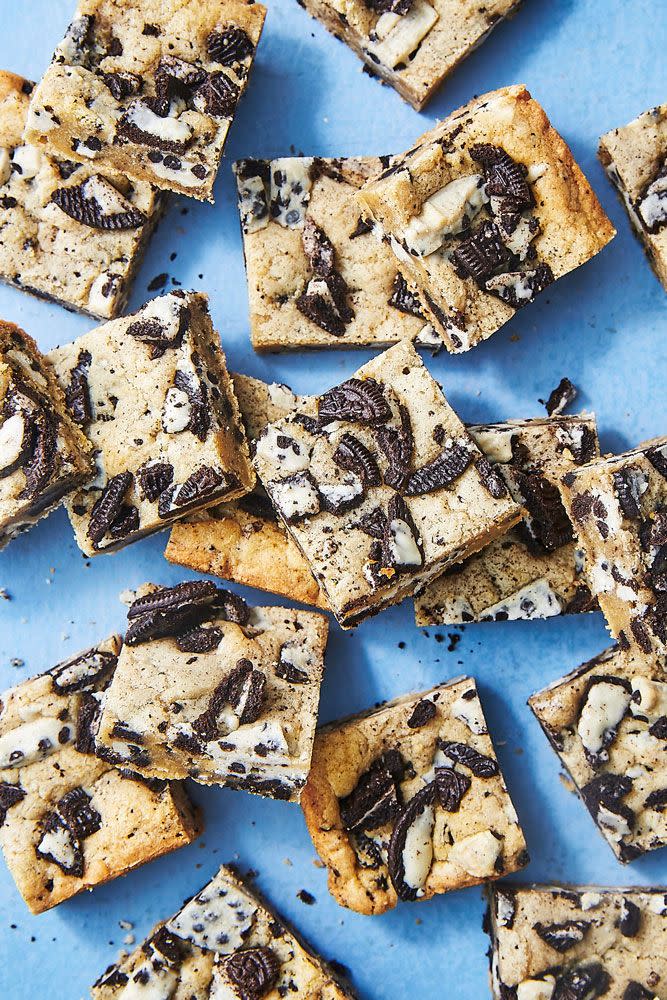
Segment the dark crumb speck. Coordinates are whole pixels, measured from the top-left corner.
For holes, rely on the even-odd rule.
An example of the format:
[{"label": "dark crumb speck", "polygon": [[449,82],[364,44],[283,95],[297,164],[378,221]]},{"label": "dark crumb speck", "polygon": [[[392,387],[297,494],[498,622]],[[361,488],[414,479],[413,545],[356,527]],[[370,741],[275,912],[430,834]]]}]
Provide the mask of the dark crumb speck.
[{"label": "dark crumb speck", "polygon": [[399,641],[398,646],[398,648],[402,650],[406,648],[406,644],[405,641]]},{"label": "dark crumb speck", "polygon": [[11,601],[12,597],[10,593],[4,588],[0,588],[0,599],[7,601]]},{"label": "dark crumb speck", "polygon": [[440,643],[444,641],[444,635],[440,633],[435,633],[434,636],[436,642]]},{"label": "dark crumb speck", "polygon": [[311,906],[316,903],[316,898],[310,893],[306,889],[302,889],[297,892],[297,898],[306,905]]},{"label": "dark crumb speck", "polygon": [[170,255],[170,261],[172,262],[175,260],[177,256],[177,252],[172,252]]},{"label": "dark crumb speck", "polygon": [[461,635],[457,633],[448,633],[449,644],[447,648],[449,652],[454,652],[458,645],[461,640]]},{"label": "dark crumb speck", "polygon": [[151,280],[147,286],[147,291],[156,291],[164,287],[168,280],[169,275],[165,272],[159,274]]}]

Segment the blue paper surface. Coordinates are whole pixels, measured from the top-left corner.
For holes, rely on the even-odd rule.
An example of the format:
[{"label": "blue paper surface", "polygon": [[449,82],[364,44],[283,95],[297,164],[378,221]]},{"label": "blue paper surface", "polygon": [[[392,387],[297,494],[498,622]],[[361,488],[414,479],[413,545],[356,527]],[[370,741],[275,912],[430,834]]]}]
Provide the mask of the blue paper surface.
[{"label": "blue paper surface", "polygon": [[[243,156],[377,154],[401,151],[436,120],[477,94],[510,83],[525,82],[566,139],[619,231],[616,239],[598,258],[558,283],[490,340],[463,356],[426,360],[463,420],[482,421],[539,415],[539,403],[565,374],[581,387],[580,405],[597,412],[603,449],[617,451],[667,430],[665,294],[651,271],[595,155],[599,135],[666,99],[667,21],[664,4],[646,0],[528,0],[512,21],[504,24],[452,76],[425,112],[418,115],[392,91],[362,73],[358,59],[291,0],[266,0],[270,8],[250,86],[234,124],[212,206],[175,198],[140,270],[131,303],[134,309],[149,297],[146,285],[160,272],[211,295],[212,312],[233,369],[292,384],[298,392],[319,391],[351,374],[371,353],[331,352],[258,357],[249,346],[244,270],[230,162]],[[124,943],[119,921],[132,921],[137,940],[210,878],[219,863],[229,859],[258,872],[257,886],[325,957],[334,957],[350,968],[360,999],[395,1000],[408,996],[474,1000],[488,996],[481,890],[465,890],[370,919],[345,911],[329,897],[298,807],[234,791],[191,787],[204,809],[208,828],[199,842],[38,917],[31,917],[0,861],[0,997],[80,999]],[[532,860],[522,879],[621,884],[667,883],[667,854],[661,851],[625,867],[617,863],[580,802],[560,782],[558,763],[525,703],[529,695],[610,644],[601,616],[417,631],[410,601],[345,634],[332,623],[321,709],[323,722],[466,672],[476,676],[506,777],[526,833]],[[13,600],[0,602],[0,691],[124,626],[118,592],[147,580],[171,584],[189,575],[163,560],[164,533],[89,563],[77,551],[65,513],[59,511],[0,554],[0,582]],[[69,0],[0,1],[0,67],[38,79],[73,13]],[[79,336],[94,322],[0,286],[0,316],[24,326],[45,349]],[[240,590],[253,603],[273,603],[264,594]],[[304,887],[317,901],[306,907],[296,895]],[[453,650],[448,632],[462,636]]]}]

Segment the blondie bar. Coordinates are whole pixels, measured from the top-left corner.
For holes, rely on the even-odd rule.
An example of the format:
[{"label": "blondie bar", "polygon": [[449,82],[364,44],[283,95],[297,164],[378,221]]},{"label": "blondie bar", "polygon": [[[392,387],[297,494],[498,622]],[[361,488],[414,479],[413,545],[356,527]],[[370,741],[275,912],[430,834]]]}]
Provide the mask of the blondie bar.
[{"label": "blondie bar", "polygon": [[424,107],[443,81],[466,56],[479,46],[496,26],[518,8],[520,0],[493,0],[482,5],[474,0],[354,0],[302,0],[305,9],[339,39],[343,40],[364,61],[367,71],[395,88],[402,97],[418,110]]},{"label": "blondie bar", "polygon": [[561,761],[568,771],[599,829],[621,861],[629,862],[645,852],[667,845],[667,780],[664,763],[667,746],[667,674],[655,663],[652,667],[644,660],[612,647],[530,698],[529,703]]},{"label": "blondie bar", "polygon": [[92,441],[98,470],[96,478],[68,499],[67,508],[80,547],[87,555],[111,551],[167,526],[172,520],[225,499],[241,496],[253,487],[255,479],[234,393],[217,333],[212,327],[206,295],[176,291],[152,300],[137,313],[110,322],[49,354],[74,417]]},{"label": "blondie bar", "polygon": [[177,998],[192,1000],[269,1000],[293,995],[300,1000],[352,1000],[353,994],[338,981],[332,970],[240,879],[234,870],[223,866],[210,882],[169,919],[157,925],[147,940],[129,955],[107,969],[92,988],[92,1000],[128,1000],[132,997]]},{"label": "blondie bar", "polygon": [[592,610],[595,604],[583,574],[583,557],[575,542],[573,528],[560,497],[560,478],[564,473],[598,456],[598,442],[594,417],[556,415],[549,418],[470,426],[468,430],[488,459],[503,476],[514,499],[528,512],[522,523],[464,562],[452,567],[415,598],[417,625],[460,623],[464,622],[546,618],[565,613]]},{"label": "blondie bar", "polygon": [[494,1000],[591,1000],[604,996],[606,1000],[662,1000],[667,994],[667,893],[665,888],[600,888],[596,886],[540,885],[519,886],[504,884],[490,887],[490,908],[488,928],[492,943],[491,960],[491,983]]},{"label": "blondie bar", "polygon": [[122,642],[114,635],[100,644],[3,693],[0,705],[0,842],[11,874],[31,911],[39,914],[78,893],[116,877],[141,864],[191,842],[200,832],[200,818],[179,783],[147,780],[132,769],[117,769],[95,756],[95,736],[101,701],[115,671]]},{"label": "blondie bar", "polygon": [[311,772],[300,801],[315,848],[329,870],[329,889],[338,903],[364,914],[378,914],[395,906],[398,900],[413,901],[496,878],[525,866],[528,859],[524,837],[497,762],[473,678],[458,678],[424,693],[407,695],[362,714],[322,728],[316,738]]},{"label": "blondie bar", "polygon": [[280,350],[310,347],[351,347],[385,345],[406,339],[438,348],[442,344],[424,318],[418,299],[406,286],[390,248],[373,234],[372,228],[360,215],[355,196],[365,181],[389,165],[390,157],[324,159],[311,157],[290,157],[273,160],[243,160],[235,165],[249,294],[251,337],[255,350]]},{"label": "blondie bar", "polygon": [[206,581],[191,581],[169,588],[149,588],[130,605],[125,642],[114,678],[105,696],[97,739],[97,752],[117,766],[129,766],[146,776],[162,778],[191,778],[205,784],[223,784],[280,799],[298,800],[310,767],[328,626],[325,616],[278,607],[250,608],[241,598]]},{"label": "blondie bar", "polygon": [[620,455],[607,456],[566,474],[562,481],[564,502],[586,556],[586,573],[592,592],[605,616],[612,635],[624,651],[632,649],[636,656],[645,655],[651,663],[657,658],[665,667],[667,658],[667,436],[644,443],[636,449]]},{"label": "blondie bar", "polygon": [[65,400],[50,366],[31,337],[14,325],[0,321],[0,548],[59,506],[65,496],[83,484],[93,473],[90,445],[69,415]]},{"label": "blondie bar", "polygon": [[26,141],[80,162],[93,163],[102,171],[120,174],[193,197],[212,201],[212,191],[226,139],[239,100],[246,87],[267,9],[251,0],[144,0],[140,5],[128,0],[79,0],[76,14],[32,98],[26,126]]},{"label": "blondie bar", "polygon": [[563,139],[552,127],[544,111],[523,86],[519,85],[496,90],[470,102],[419,138],[411,150],[393,160],[388,169],[365,185],[357,196],[362,213],[373,222],[394,251],[408,285],[416,290],[426,317],[451,352],[465,352],[493,334],[556,279],[589,260],[610,241],[615,232]]},{"label": "blondie bar", "polygon": [[663,285],[667,290],[667,103],[645,112],[625,126],[611,131],[600,138],[599,157],[627,210],[631,222],[644,247],[650,262]]},{"label": "blondie bar", "polygon": [[33,83],[11,73],[0,71],[0,278],[18,288],[92,316],[107,319],[117,315],[126,304],[132,280],[164,205],[164,197],[146,182],[131,182],[119,175],[102,175],[90,164],[81,164],[61,156],[49,155],[38,146],[24,143],[23,135]]},{"label": "blondie bar", "polygon": [[451,408],[411,344],[400,343],[364,366],[351,378],[308,403],[300,412],[268,426],[255,444],[255,464],[259,476],[278,514],[301,550],[340,625],[349,626],[399,600],[509,529],[521,517],[521,510],[511,498],[502,478],[486,459]]}]

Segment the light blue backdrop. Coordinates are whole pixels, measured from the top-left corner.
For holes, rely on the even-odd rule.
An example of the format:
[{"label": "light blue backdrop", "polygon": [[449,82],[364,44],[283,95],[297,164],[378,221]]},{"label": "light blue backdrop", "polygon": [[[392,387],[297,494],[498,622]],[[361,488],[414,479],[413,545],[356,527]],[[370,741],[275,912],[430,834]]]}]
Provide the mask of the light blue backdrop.
[{"label": "light blue backdrop", "polygon": [[[435,120],[479,93],[509,83],[526,82],[561,131],[620,231],[616,241],[593,262],[562,281],[489,341],[463,357],[441,356],[428,363],[462,418],[471,421],[538,415],[539,403],[564,374],[582,387],[581,405],[597,411],[604,449],[617,450],[667,430],[665,296],[629,230],[628,223],[596,159],[597,137],[667,97],[665,3],[644,0],[528,0],[512,22],[505,24],[457,71],[424,114],[413,112],[396,94],[361,72],[360,63],[291,0],[268,0],[270,11],[248,93],[232,131],[213,206],[175,200],[154,241],[134,287],[133,308],[147,299],[146,285],[160,271],[211,295],[213,313],[233,367],[267,379],[291,382],[297,391],[321,390],[348,375],[370,355],[349,353],[256,357],[249,346],[245,284],[230,161],[248,155],[388,153],[404,149]],[[78,1000],[123,944],[119,920],[133,921],[137,939],[208,879],[220,862],[229,858],[257,871],[260,888],[323,954],[349,966],[363,1000],[399,1000],[407,995],[448,1000],[483,1000],[487,993],[481,893],[475,889],[400,908],[380,918],[365,918],[338,908],[329,897],[298,807],[225,790],[192,789],[205,809],[208,828],[199,843],[37,917],[30,917],[0,860],[0,997]],[[416,631],[409,601],[347,635],[333,627],[321,711],[323,721],[464,672],[475,674],[533,858],[525,876],[538,880],[590,881],[608,884],[667,882],[665,851],[623,868],[615,860],[580,804],[560,783],[558,763],[524,703],[530,693],[601,650],[608,641],[601,617],[466,627],[456,651],[448,652],[447,629]],[[65,515],[60,511],[0,555],[0,583],[13,599],[0,602],[0,689],[9,686],[124,625],[118,591],[148,579],[171,584],[186,575],[163,561],[164,534],[88,565],[77,551]],[[70,0],[0,0],[0,67],[38,78],[72,14]],[[0,316],[24,326],[47,349],[87,331],[93,323],[9,289],[0,288]],[[309,908],[296,897],[303,887],[317,898]]]}]

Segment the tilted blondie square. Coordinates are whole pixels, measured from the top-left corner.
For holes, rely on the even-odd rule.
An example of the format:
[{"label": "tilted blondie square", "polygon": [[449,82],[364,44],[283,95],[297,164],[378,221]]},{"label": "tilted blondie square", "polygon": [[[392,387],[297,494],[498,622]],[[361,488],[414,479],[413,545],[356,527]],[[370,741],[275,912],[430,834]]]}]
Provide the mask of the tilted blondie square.
[{"label": "tilted blondie square", "polygon": [[667,673],[656,664],[652,665],[615,647],[606,651],[531,697],[528,702],[563,764],[567,769],[601,833],[622,863],[631,861],[647,851],[667,845],[667,779],[664,762],[667,751]]},{"label": "tilted blondie square", "polygon": [[316,850],[329,870],[329,889],[338,903],[363,914],[378,914],[395,906],[398,900],[413,901],[496,878],[523,867],[528,861],[523,834],[500,771],[473,678],[466,677],[453,680],[420,694],[410,694],[349,719],[323,727],[316,737],[311,772],[301,800],[306,822]]},{"label": "tilted blondie square", "polygon": [[105,320],[118,314],[126,304],[131,284],[149,239],[161,213],[165,199],[147,182],[131,182],[119,175],[102,175],[92,166],[47,153],[39,146],[24,143],[23,135],[33,83],[11,73],[0,70],[0,279],[28,292]]},{"label": "tilted blondie square", "polygon": [[436,347],[442,345],[424,319],[417,297],[407,289],[390,248],[374,236],[371,225],[363,222],[355,196],[366,180],[390,165],[389,157],[323,159],[314,157],[290,157],[273,160],[243,160],[235,165],[249,294],[251,337],[255,350],[280,350],[310,347],[351,347],[392,344],[405,338]]},{"label": "tilted blondie square", "polygon": [[611,240],[615,232],[563,139],[552,127],[544,111],[521,84],[494,91],[470,102],[419,138],[411,150],[396,158],[384,173],[368,182],[358,195],[359,206],[392,247],[408,285],[416,289],[426,317],[451,352],[465,352],[494,333],[555,280],[589,260]]},{"label": "tilted blondie square", "polygon": [[597,886],[500,884],[489,888],[490,909],[487,929],[491,937],[491,983],[494,1000],[591,1000],[604,996],[606,1000],[660,1000],[667,995],[664,988],[667,981],[667,892],[665,888],[602,888]]},{"label": "tilted blondie square", "polygon": [[212,190],[228,132],[240,98],[245,89],[267,9],[251,0],[142,0],[141,5],[128,0],[79,0],[74,20],[55,51],[52,62],[33,94],[26,127],[26,140],[73,160],[94,163],[102,171],[120,174],[193,197],[212,201]]},{"label": "tilted blondie square", "polygon": [[51,368],[32,338],[13,324],[0,321],[0,548],[59,506],[65,496],[93,476],[93,466],[90,445],[69,415],[64,398]]},{"label": "tilted blondie square", "polygon": [[636,656],[646,655],[651,663],[656,659],[667,667],[667,436],[643,443],[636,449],[620,455],[607,456],[566,474],[563,480],[563,499],[586,557],[585,569],[591,590],[605,616],[611,633],[623,650],[632,650]]},{"label": "tilted blondie square", "polygon": [[[164,555],[169,561],[197,571],[284,596],[291,600],[326,608],[326,601],[298,547],[282,526],[262,486],[259,481],[252,492],[235,501],[210,508],[174,524]],[[268,424],[297,411],[304,401],[304,397],[298,397],[287,386],[277,383],[266,383],[246,375],[231,374],[241,414],[251,446]]]},{"label": "tilted blondie square", "polygon": [[147,780],[131,769],[117,769],[95,756],[95,735],[101,701],[115,671],[121,644],[119,637],[113,636],[94,647],[4,692],[0,704],[0,842],[10,871],[30,911],[38,914],[79,893],[123,874],[137,866],[193,841],[200,831],[200,817],[180,784]]},{"label": "tilted blondie square", "polygon": [[445,79],[463,59],[479,46],[496,26],[518,8],[520,0],[492,0],[482,5],[474,0],[302,0],[305,9],[339,39],[343,40],[364,62],[368,72],[394,87],[401,96],[418,110],[424,107]]},{"label": "tilted blondie square", "polygon": [[353,995],[336,977],[333,972],[240,878],[233,869],[223,866],[209,883],[169,919],[158,924],[144,943],[105,971],[92,988],[92,1000],[118,1000],[132,996],[188,998],[199,1000],[266,1000],[293,995],[300,1000],[352,1000]]},{"label": "tilted blondie square", "polygon": [[300,412],[268,426],[255,445],[256,470],[275,508],[303,554],[340,625],[350,626],[398,601],[510,528],[522,514],[508,492],[504,482],[475,444],[411,344],[402,342],[362,367],[356,375],[308,403]]},{"label": "tilted blondie square", "polygon": [[297,801],[309,770],[316,724],[328,624],[323,615],[277,607],[251,608],[238,596],[217,588],[211,581],[192,581],[168,588],[149,588],[130,605],[128,630],[113,681],[105,696],[97,739],[97,752],[117,766],[128,766],[151,778],[191,778],[203,784],[228,785],[276,798]]},{"label": "tilted blondie square", "polygon": [[96,479],[70,497],[66,503],[80,549],[89,555],[111,551],[165,527],[174,519],[222,500],[241,496],[253,487],[255,479],[234,393],[217,333],[212,327],[206,295],[176,291],[152,300],[136,313],[110,322],[49,354],[73,415],[92,441],[98,472]]},{"label": "tilted blondie square", "polygon": [[643,244],[649,260],[663,286],[667,289],[667,103],[645,112],[625,126],[612,130],[600,138],[599,157],[626,208],[632,225]]},{"label": "tilted blondie square", "polygon": [[558,416],[470,426],[468,431],[489,460],[503,476],[514,499],[528,512],[522,523],[464,562],[452,567],[414,599],[417,625],[546,618],[565,613],[592,610],[595,604],[583,574],[583,558],[576,545],[573,529],[560,497],[560,477],[569,470],[599,455],[595,419],[589,415]]}]

